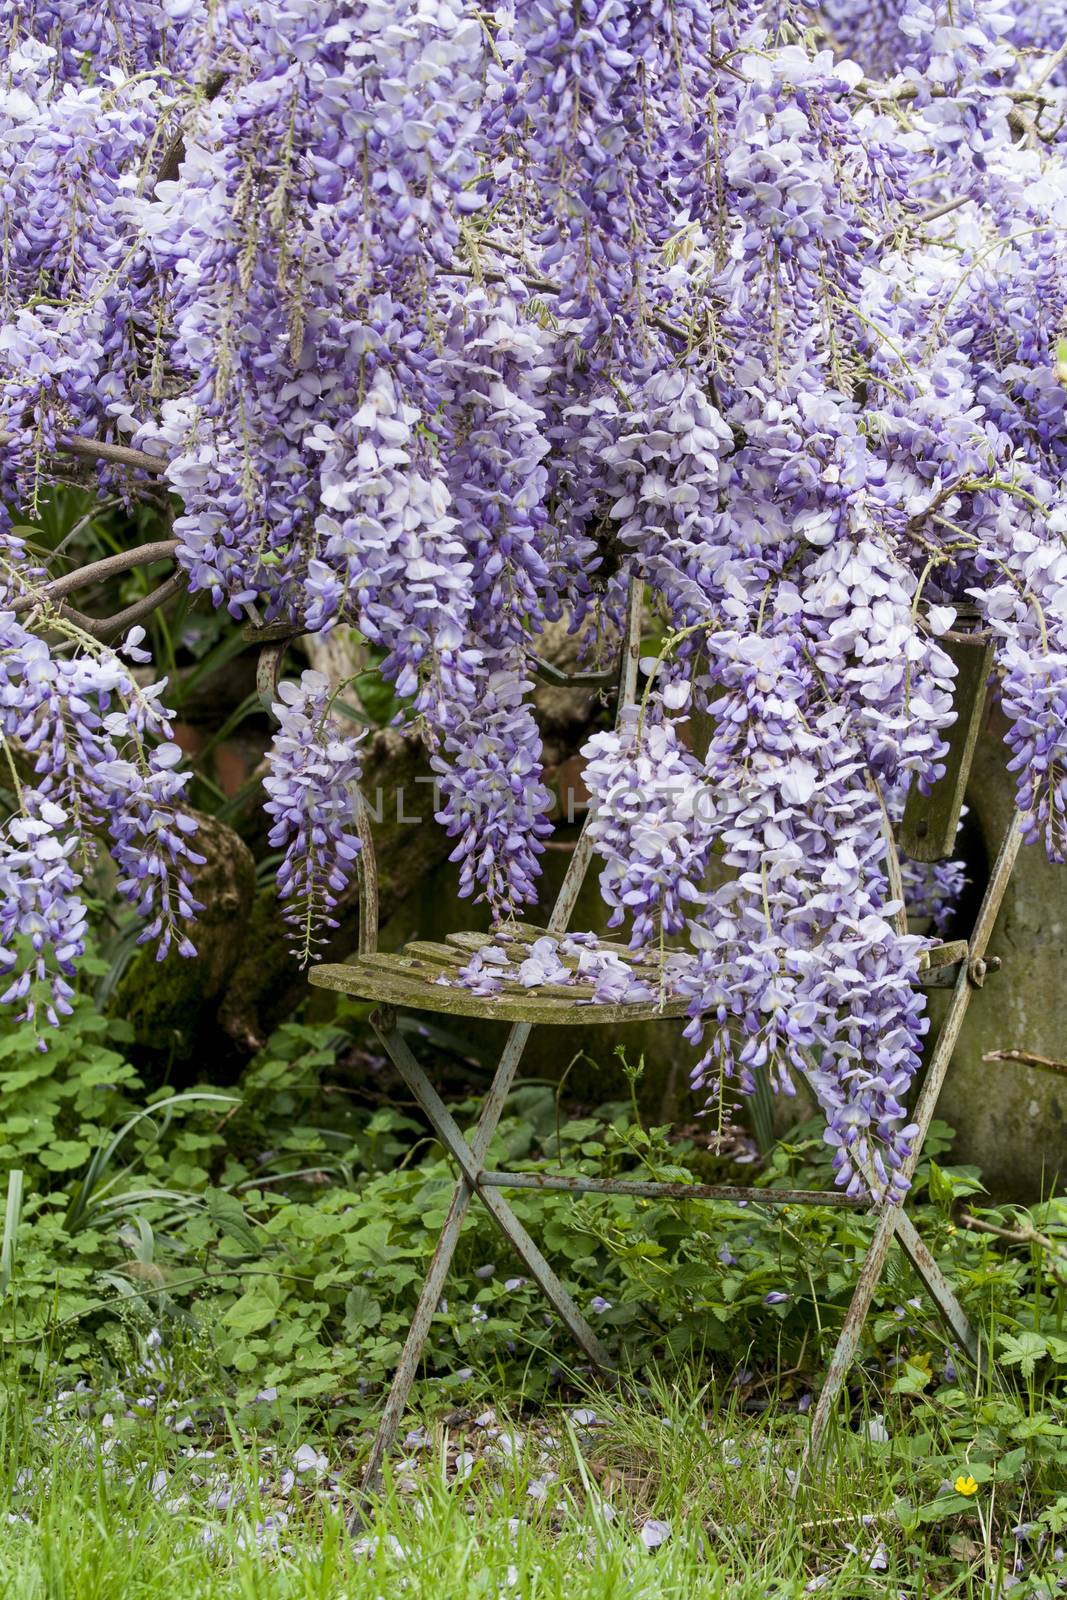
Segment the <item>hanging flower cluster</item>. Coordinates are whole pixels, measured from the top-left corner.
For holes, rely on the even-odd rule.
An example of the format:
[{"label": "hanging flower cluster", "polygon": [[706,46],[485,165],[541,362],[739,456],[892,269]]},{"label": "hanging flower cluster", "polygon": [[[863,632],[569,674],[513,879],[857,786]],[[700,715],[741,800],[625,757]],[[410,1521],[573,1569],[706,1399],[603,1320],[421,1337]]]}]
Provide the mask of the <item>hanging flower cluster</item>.
[{"label": "hanging flower cluster", "polygon": [[269,836],[270,846],[285,851],[277,884],[303,965],[311,958],[322,928],[337,926],[333,911],[348,882],[362,842],[353,827],[361,766],[358,736],[345,735],[333,710],[330,681],[323,673],[304,671],[299,684],[282,682],[274,712],[279,726],[270,753],[271,774],[264,780],[268,798],[265,808],[273,823]]},{"label": "hanging flower cluster", "polygon": [[[807,1080],[823,1107],[842,1185],[899,1191],[910,1138],[903,1107],[926,1023],[915,981],[921,944],[892,898],[884,828],[910,784],[927,790],[943,769],[955,669],[939,641],[965,607],[993,637],[1012,767],[1030,831],[1059,859],[1067,846],[1067,252],[1067,87],[1059,6],[1029,0],[507,0],[488,10],[463,0],[183,0],[87,7],[75,0],[0,2],[0,188],[7,220],[0,257],[0,472],[5,506],[29,505],[73,438],[106,490],[135,497],[140,483],[115,446],[148,451],[180,505],[175,527],[184,582],[230,611],[313,631],[358,626],[428,742],[463,892],[487,898],[501,922],[533,900],[550,811],[529,671],[541,627],[562,617],[599,640],[617,631],[629,582],[645,586],[662,649],[636,709],[586,750],[604,898],[632,941],[632,962],[580,945],[535,949],[519,982],[564,983],[579,964],[601,999],[684,993],[704,1052],[698,1083]],[[106,838],[152,938],[186,940],[192,846],[164,711],[122,658],[64,622],[5,519],[0,577],[0,710],[11,814],[0,838],[0,939],[11,999],[56,1015],[84,932],[79,891],[91,838]],[[332,714],[329,685],[309,674],[280,693],[268,804],[286,907],[306,959],[352,878],[358,850],[352,815],[359,746]],[[903,865],[917,911],[944,928],[960,869]],[[463,981],[491,993],[512,970],[505,943],[471,963]],[[730,877],[709,888],[713,853]]]},{"label": "hanging flower cluster", "polygon": [[[168,713],[157,704],[164,684],[144,688],[135,680],[127,660],[145,661],[140,628],[129,633],[123,656],[65,628],[60,617],[52,623],[83,650],[66,656],[54,651],[10,609],[0,610],[0,732],[6,757],[5,786],[16,802],[0,836],[0,966],[12,980],[2,999],[22,1005],[18,1016],[37,1027],[41,1016],[52,1025],[68,1010],[73,963],[84,949],[85,910],[78,893],[100,840],[105,841],[119,870],[118,889],[135,907],[143,924],[140,942],[154,940],[161,960],[175,941],[182,955],[195,953],[184,927],[199,908],[189,887],[190,869],[202,861],[193,848],[194,820],[178,806],[188,775],[176,771],[181,752],[170,736]],[[26,582],[14,560],[6,562],[9,587],[25,590]]]}]

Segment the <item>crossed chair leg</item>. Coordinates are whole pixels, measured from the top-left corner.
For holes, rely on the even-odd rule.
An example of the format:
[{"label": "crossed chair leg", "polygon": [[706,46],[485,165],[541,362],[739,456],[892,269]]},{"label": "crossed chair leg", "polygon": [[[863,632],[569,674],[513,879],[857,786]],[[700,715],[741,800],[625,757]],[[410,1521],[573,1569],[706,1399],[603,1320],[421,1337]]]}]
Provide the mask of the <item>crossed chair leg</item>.
[{"label": "crossed chair leg", "polygon": [[[396,1436],[472,1197],[476,1194],[585,1354],[609,1378],[617,1377],[610,1357],[536,1244],[497,1189],[479,1179],[532,1026],[526,1022],[512,1026],[472,1136],[465,1137],[398,1030],[394,1011],[382,1006],[371,1019],[380,1042],[456,1164],[460,1175],[389,1393],[364,1474],[363,1499],[380,1489],[384,1461]],[[822,1388],[804,1450],[797,1487],[811,1471],[822,1444],[835,1403],[855,1357],[862,1330],[894,1239],[898,1242],[924,1284],[950,1332],[976,1364],[985,1356],[953,1289],[901,1206],[883,1207]],[[961,968],[914,1112],[916,1132],[903,1175],[909,1180],[914,1175],[974,986],[984,981],[986,948],[1022,841],[1017,813],[1005,836],[969,944],[968,960]]]},{"label": "crossed chair leg", "polygon": [[379,1040],[444,1145],[460,1168],[460,1175],[394,1378],[364,1474],[363,1495],[376,1492],[381,1486],[383,1463],[398,1430],[472,1196],[476,1193],[511,1246],[586,1355],[606,1374],[614,1372],[610,1356],[578,1309],[543,1254],[497,1189],[479,1186],[478,1179],[532,1026],[527,1023],[513,1025],[469,1144],[405,1042],[391,1012],[381,1007],[371,1019]]}]

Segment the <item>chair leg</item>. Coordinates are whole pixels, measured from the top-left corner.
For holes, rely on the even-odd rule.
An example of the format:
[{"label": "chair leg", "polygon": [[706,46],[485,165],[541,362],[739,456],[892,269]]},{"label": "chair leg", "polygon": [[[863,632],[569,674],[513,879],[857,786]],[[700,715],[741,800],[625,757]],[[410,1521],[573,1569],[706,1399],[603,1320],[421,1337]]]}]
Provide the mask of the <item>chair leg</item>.
[{"label": "chair leg", "polygon": [[810,1472],[821,1449],[834,1404],[852,1365],[873,1296],[883,1271],[895,1230],[895,1220],[892,1212],[886,1211],[880,1215],[873,1240],[854,1291],[819,1397],[805,1444],[799,1473],[794,1485],[794,1492]]},{"label": "chair leg", "polygon": [[363,1476],[361,1493],[365,1496],[377,1493],[381,1489],[384,1461],[393,1444],[405,1411],[408,1399],[457,1244],[472,1192],[465,1179],[461,1179],[456,1186],[450,1206],[390,1388]]},{"label": "chair leg", "polygon": [[900,1211],[896,1216],[896,1233],[899,1244],[929,1293],[948,1330],[953,1334],[975,1365],[980,1369],[987,1356],[951,1285],[910,1219],[904,1212]]},{"label": "chair leg", "polygon": [[468,1186],[477,1193],[502,1232],[577,1342],[597,1367],[607,1374],[614,1373],[610,1356],[576,1306],[547,1260],[498,1190],[480,1186],[479,1177],[486,1150],[468,1144],[447,1108],[396,1029],[387,1032],[376,1029],[384,1046],[436,1132],[459,1166]]},{"label": "chair leg", "polygon": [[896,1238],[929,1292],[941,1317],[977,1366],[981,1363],[982,1355],[980,1344],[951,1286],[910,1220],[902,1210],[894,1208],[882,1213],[855,1290],[819,1397],[802,1459],[801,1476],[811,1468],[821,1448],[834,1404],[851,1367],[876,1288],[881,1278],[892,1241]]},{"label": "chair leg", "polygon": [[[890,1248],[895,1236],[911,1245],[918,1243],[923,1256],[923,1269],[931,1258],[899,1205],[886,1207],[879,1214],[874,1236],[848,1308],[812,1420],[802,1459],[798,1483],[809,1473],[822,1445],[832,1409],[851,1367],[873,1296],[883,1273]],[[916,1132],[904,1174],[909,1182],[917,1165],[949,1063],[972,992],[966,966],[959,974],[948,1014],[941,1029],[914,1113]],[[952,1303],[966,1327],[966,1320],[953,1295]],[[935,1301],[942,1310],[944,1297],[935,1293]],[[949,1286],[937,1269],[943,1287]]]},{"label": "chair leg", "polygon": [[[879,1214],[875,1233],[845,1319],[813,1417],[796,1484],[809,1474],[823,1442],[831,1411],[852,1363],[875,1290],[881,1278],[892,1241],[896,1236],[930,1291],[936,1305],[953,1332],[977,1359],[980,1353],[972,1330],[949,1284],[900,1206],[888,1206]],[[908,1182],[913,1177],[973,992],[976,964],[982,961],[1021,845],[1020,815],[1016,811],[1011,818],[987,887],[969,944],[968,960],[960,971],[914,1111],[915,1138],[902,1174]]]},{"label": "chair leg", "polygon": [[[362,1497],[380,1490],[383,1464],[398,1431],[423,1350],[458,1241],[473,1191],[465,1176],[458,1180],[393,1381],[363,1476]],[[529,1023],[512,1027],[469,1145],[480,1164],[495,1132],[513,1078],[531,1030]],[[388,1012],[379,1010],[372,1019],[377,1035],[392,1058],[395,1040],[404,1044]]]}]

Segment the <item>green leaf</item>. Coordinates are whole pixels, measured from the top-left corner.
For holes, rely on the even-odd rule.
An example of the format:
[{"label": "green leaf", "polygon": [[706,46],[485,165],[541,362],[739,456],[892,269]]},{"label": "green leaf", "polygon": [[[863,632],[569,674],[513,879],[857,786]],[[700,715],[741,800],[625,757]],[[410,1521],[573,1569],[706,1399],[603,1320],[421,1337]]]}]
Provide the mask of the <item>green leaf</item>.
[{"label": "green leaf", "polygon": [[252,1254],[259,1254],[260,1244],[248,1220],[242,1204],[236,1196],[223,1190],[211,1189],[205,1194],[205,1208],[210,1218],[222,1233],[236,1240],[244,1250]]},{"label": "green leaf", "polygon": [[972,1500],[953,1492],[941,1495],[920,1507],[915,1514],[917,1522],[926,1523],[939,1522],[947,1516],[972,1509]]},{"label": "green leaf", "polygon": [[1045,1337],[1028,1330],[1016,1335],[1002,1335],[1000,1343],[1002,1362],[1007,1365],[1018,1365],[1023,1378],[1032,1378],[1035,1368],[1036,1362],[1048,1354],[1049,1346]]},{"label": "green leaf", "polygon": [[78,1075],[79,1087],[95,1087],[102,1084],[110,1086],[129,1081],[135,1076],[133,1068],[114,1052],[94,1047],[85,1063],[79,1067]]},{"label": "green leaf", "polygon": [[894,1502],[893,1513],[905,1533],[912,1532],[917,1526],[919,1522],[919,1516],[913,1504],[905,1497]]},{"label": "green leaf", "polygon": [[1051,1412],[1042,1410],[1017,1422],[1010,1430],[1010,1436],[1015,1439],[1024,1440],[1043,1437],[1051,1439],[1067,1436],[1067,1429],[1058,1423]]},{"label": "green leaf", "polygon": [[1026,1461],[1027,1451],[1023,1445],[1005,1453],[996,1464],[995,1477],[998,1482],[1008,1481],[1017,1476]]},{"label": "green leaf", "polygon": [[903,1373],[892,1383],[892,1392],[898,1394],[909,1394],[914,1395],[924,1393],[931,1381],[931,1373],[927,1370],[914,1365],[909,1362],[905,1365]]},{"label": "green leaf", "polygon": [[52,1142],[39,1152],[38,1158],[43,1166],[52,1171],[65,1171],[81,1166],[91,1155],[91,1146],[83,1140],[58,1139]]},{"label": "green leaf", "polygon": [[[43,1067],[39,1058],[25,1067],[0,1075],[0,1086],[5,1094],[12,1094],[41,1079],[49,1077],[54,1068],[46,1061]],[[10,1047],[12,1042],[8,1040],[2,1042]]]},{"label": "green leaf", "polygon": [[237,1299],[225,1314],[222,1320],[225,1325],[241,1333],[254,1333],[267,1327],[276,1317],[281,1301],[281,1286],[277,1278],[263,1277]]},{"label": "green leaf", "polygon": [[936,1205],[947,1210],[951,1205],[954,1194],[952,1182],[932,1158],[929,1163],[929,1177],[928,1184],[930,1199]]},{"label": "green leaf", "polygon": [[22,1169],[14,1169],[9,1172],[2,1240],[0,1244],[0,1298],[6,1293],[12,1277],[18,1228],[21,1212],[24,1175]]},{"label": "green leaf", "polygon": [[365,1286],[357,1285],[350,1290],[345,1299],[345,1328],[350,1333],[354,1333],[361,1329],[375,1328],[381,1322],[382,1310],[379,1302]]}]

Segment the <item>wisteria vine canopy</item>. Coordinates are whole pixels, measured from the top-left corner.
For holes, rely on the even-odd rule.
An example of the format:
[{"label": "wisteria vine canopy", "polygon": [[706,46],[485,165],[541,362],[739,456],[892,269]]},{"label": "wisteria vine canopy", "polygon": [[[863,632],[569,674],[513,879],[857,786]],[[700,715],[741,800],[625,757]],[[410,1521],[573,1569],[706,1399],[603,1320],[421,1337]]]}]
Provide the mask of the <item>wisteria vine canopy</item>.
[{"label": "wisteria vine canopy", "polygon": [[[232,613],[317,631],[356,626],[427,740],[463,885],[505,919],[533,898],[549,810],[529,673],[540,630],[563,617],[606,660],[633,579],[668,638],[639,710],[586,746],[603,895],[637,946],[663,949],[656,984],[688,999],[703,1080],[806,1077],[824,1110],[840,1183],[896,1193],[910,1136],[903,1104],[926,1024],[916,979],[921,948],[891,894],[883,818],[942,771],[955,670],[940,640],[965,605],[990,629],[1020,805],[1055,859],[1066,849],[1067,737],[1067,21],[1055,0],[572,0],[2,0],[0,412],[2,484],[0,715],[9,814],[0,836],[0,935],[9,1002],[42,1034],[64,1013],[86,928],[83,877],[101,840],[160,955],[193,950],[197,840],[162,684],[153,684],[140,627],[105,643],[19,528],[73,454],[101,493],[134,504],[149,483],[170,491],[180,582]],[[356,865],[359,740],[331,705],[337,686],[312,671],[282,685],[267,804],[299,956],[309,957]],[[572,947],[601,998],[648,997],[634,969],[579,940]],[[952,866],[910,882],[934,917],[952,890]],[[565,980],[574,963],[546,946],[523,981]],[[706,755],[685,734],[694,710],[712,726]],[[492,991],[492,962],[474,962],[465,981]],[[709,888],[712,848],[732,871]]]}]

